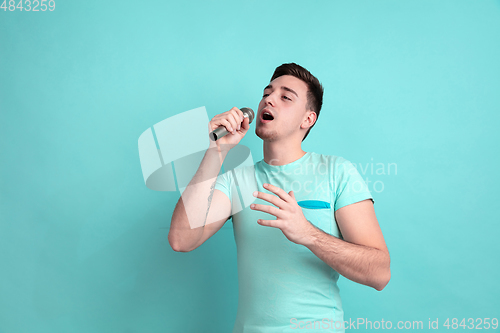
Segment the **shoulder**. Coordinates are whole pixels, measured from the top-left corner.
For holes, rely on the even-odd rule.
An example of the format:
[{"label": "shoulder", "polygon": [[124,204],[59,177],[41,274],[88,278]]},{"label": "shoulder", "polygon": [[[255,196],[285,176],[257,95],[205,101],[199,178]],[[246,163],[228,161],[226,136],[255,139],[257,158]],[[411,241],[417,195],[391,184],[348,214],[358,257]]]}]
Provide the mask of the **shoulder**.
[{"label": "shoulder", "polygon": [[240,166],[231,169],[227,169],[225,168],[224,176],[231,180],[235,177],[239,178],[243,176],[253,176],[255,173],[256,166],[258,163],[254,165]]},{"label": "shoulder", "polygon": [[340,166],[352,165],[352,163],[348,160],[341,156],[335,155],[320,154],[320,153],[311,152],[310,154],[310,158],[311,162],[318,163],[327,163],[331,168],[336,169]]},{"label": "shoulder", "polygon": [[329,170],[330,176],[332,181],[335,181],[349,178],[352,176],[357,176],[358,171],[356,165],[349,160],[341,156],[335,155],[320,154],[311,152],[310,160],[312,164],[320,165],[324,164],[325,166],[321,169]]}]

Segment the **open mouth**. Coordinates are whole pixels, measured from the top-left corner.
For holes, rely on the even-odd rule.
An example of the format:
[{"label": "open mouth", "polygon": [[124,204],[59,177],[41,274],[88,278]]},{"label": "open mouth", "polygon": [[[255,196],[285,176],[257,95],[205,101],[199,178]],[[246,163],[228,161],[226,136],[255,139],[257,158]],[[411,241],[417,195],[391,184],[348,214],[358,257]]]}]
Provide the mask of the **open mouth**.
[{"label": "open mouth", "polygon": [[274,118],[274,116],[269,112],[268,111],[264,111],[261,118],[263,122],[268,122],[273,120]]}]

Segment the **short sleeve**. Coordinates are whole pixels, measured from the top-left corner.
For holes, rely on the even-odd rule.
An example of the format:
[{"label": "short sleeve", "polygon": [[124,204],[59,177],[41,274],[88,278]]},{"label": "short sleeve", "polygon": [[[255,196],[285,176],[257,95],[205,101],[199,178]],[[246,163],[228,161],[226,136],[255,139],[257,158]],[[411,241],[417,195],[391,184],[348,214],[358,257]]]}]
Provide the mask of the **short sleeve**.
[{"label": "short sleeve", "polygon": [[229,176],[230,172],[225,172],[227,173],[220,174],[218,175],[215,186],[215,189],[222,191],[231,201],[232,196],[231,193],[231,188],[232,188]]},{"label": "short sleeve", "polygon": [[370,199],[374,202],[373,198],[364,180],[355,167],[351,162],[341,158],[338,164],[335,164],[334,178],[335,188],[335,205],[334,209],[335,211],[343,207],[363,200]]}]

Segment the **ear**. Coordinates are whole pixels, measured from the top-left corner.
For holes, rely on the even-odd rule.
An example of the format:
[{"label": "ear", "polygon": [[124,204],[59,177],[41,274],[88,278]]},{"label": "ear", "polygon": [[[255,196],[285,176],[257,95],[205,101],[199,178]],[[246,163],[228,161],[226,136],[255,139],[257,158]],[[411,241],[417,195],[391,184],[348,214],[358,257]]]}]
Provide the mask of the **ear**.
[{"label": "ear", "polygon": [[307,110],[306,112],[306,116],[303,121],[300,127],[302,129],[307,129],[314,125],[315,121],[316,123],[317,116],[315,112],[311,110]]}]

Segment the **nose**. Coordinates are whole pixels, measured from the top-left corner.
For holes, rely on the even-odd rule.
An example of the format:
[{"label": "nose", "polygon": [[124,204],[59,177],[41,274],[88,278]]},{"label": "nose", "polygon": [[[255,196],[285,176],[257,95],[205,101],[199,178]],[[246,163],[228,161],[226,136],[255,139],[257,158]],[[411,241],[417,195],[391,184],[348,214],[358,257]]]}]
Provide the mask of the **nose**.
[{"label": "nose", "polygon": [[268,95],[264,100],[265,105],[269,105],[273,107],[275,106],[274,101],[274,93],[273,95],[272,93]]}]

